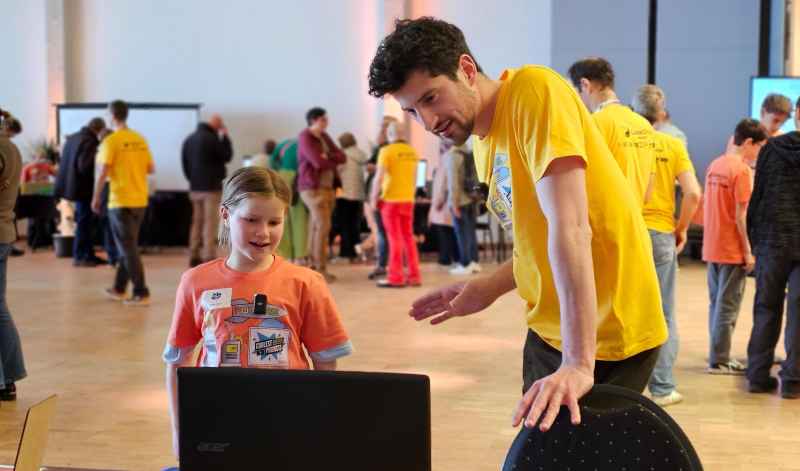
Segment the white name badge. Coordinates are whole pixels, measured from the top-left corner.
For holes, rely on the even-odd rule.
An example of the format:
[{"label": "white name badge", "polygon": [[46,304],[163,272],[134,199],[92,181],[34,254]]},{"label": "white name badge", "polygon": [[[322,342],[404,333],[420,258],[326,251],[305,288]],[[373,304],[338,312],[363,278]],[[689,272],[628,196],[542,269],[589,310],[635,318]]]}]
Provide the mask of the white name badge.
[{"label": "white name badge", "polygon": [[206,312],[222,308],[227,308],[231,306],[232,290],[231,288],[221,288],[219,289],[207,290],[202,293],[200,303],[202,307]]}]

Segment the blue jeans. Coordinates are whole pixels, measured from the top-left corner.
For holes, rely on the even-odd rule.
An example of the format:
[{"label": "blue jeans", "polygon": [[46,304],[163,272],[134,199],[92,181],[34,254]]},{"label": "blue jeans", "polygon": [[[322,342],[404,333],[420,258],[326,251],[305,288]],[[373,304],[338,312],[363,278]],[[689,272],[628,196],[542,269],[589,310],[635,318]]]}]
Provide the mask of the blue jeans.
[{"label": "blue jeans", "polygon": [[92,211],[90,202],[86,201],[75,201],[75,217],[76,227],[73,250],[73,256],[74,260],[89,260],[95,258],[93,238],[93,229],[95,217]]},{"label": "blue jeans", "polygon": [[108,215],[115,242],[120,255],[113,288],[118,292],[125,292],[128,282],[133,282],[133,296],[149,296],[149,291],[145,283],[144,270],[139,251],[138,240],[140,229],[145,213],[145,208],[117,208],[109,210]]},{"label": "blue jeans", "polygon": [[731,339],[739,313],[741,301],[744,293],[746,278],[746,273],[742,265],[736,264],[727,264],[708,262],[707,267],[707,277],[710,301],[709,310],[709,330],[710,338],[709,367],[730,362]]},{"label": "blue jeans", "polygon": [[676,388],[673,373],[673,367],[676,360],[679,348],[679,339],[676,319],[674,312],[674,296],[677,264],[676,243],[674,234],[649,230],[653,249],[653,255],[662,301],[662,307],[668,330],[668,340],[660,349],[657,361],[649,382],[649,389],[653,396],[662,396],[670,394]]},{"label": "blue jeans", "polygon": [[374,213],[377,229],[377,235],[378,267],[382,268],[386,268],[388,264],[389,254],[389,243],[380,211],[376,210]]},{"label": "blue jeans", "polygon": [[476,227],[477,217],[474,205],[471,204],[459,207],[461,217],[457,217],[453,213],[453,222],[460,255],[460,264],[465,267],[469,265],[473,262],[479,262]]},{"label": "blue jeans", "polygon": [[748,345],[748,362],[747,377],[750,382],[764,384],[768,379],[773,361],[775,348],[779,338],[783,315],[784,299],[786,303],[787,319],[784,334],[784,344],[787,355],[779,373],[784,391],[800,389],[800,261],[794,260],[779,253],[758,254],[756,273],[756,289],[753,313],[753,326]]},{"label": "blue jeans", "polygon": [[5,385],[18,381],[27,376],[26,372],[19,334],[11,315],[6,301],[8,257],[11,249],[11,244],[0,244],[0,389],[5,389]]}]

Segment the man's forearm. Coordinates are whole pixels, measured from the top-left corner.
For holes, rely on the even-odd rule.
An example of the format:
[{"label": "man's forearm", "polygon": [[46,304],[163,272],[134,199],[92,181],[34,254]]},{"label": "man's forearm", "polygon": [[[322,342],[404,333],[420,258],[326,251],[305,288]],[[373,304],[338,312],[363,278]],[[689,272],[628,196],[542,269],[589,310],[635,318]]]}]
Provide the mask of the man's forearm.
[{"label": "man's forearm", "polygon": [[676,225],[676,231],[683,231],[687,229],[698,208],[701,197],[699,193],[689,193],[683,195],[678,221]]},{"label": "man's forearm", "polygon": [[748,234],[747,236],[746,213],[737,212],[736,218],[736,222],[737,232],[740,240],[740,244],[743,251],[746,256],[752,255],[751,247],[749,241]]},{"label": "man's forearm", "polygon": [[562,364],[588,369],[593,372],[596,350],[596,325],[597,311],[596,292],[591,247],[591,228],[575,226],[562,229],[552,226],[548,233],[549,241],[548,251],[555,285],[559,301],[563,355]]},{"label": "man's forearm", "polygon": [[99,199],[106,181],[108,173],[104,168],[98,176],[95,183],[94,198]]},{"label": "man's forearm", "polygon": [[489,284],[491,293],[495,299],[511,291],[516,288],[516,284],[513,271],[513,259],[510,259],[505,262],[496,270],[486,277]]}]

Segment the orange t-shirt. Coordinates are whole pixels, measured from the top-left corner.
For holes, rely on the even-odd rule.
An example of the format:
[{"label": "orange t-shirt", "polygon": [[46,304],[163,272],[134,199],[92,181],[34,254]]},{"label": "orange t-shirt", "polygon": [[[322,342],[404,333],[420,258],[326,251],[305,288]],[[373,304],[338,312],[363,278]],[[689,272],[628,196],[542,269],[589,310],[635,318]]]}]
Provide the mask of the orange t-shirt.
[{"label": "orange t-shirt", "polygon": [[724,154],[713,161],[707,169],[705,183],[703,214],[704,229],[703,236],[703,260],[709,262],[731,264],[744,264],[744,256],[740,236],[736,226],[736,207],[737,203],[746,205],[750,198],[753,186],[752,171],[739,155],[732,154]]},{"label": "orange t-shirt", "polygon": [[[238,272],[227,267],[224,259],[218,259],[201,265],[184,273],[177,291],[174,314],[163,357],[166,363],[180,363],[193,352],[196,345],[201,341],[201,350],[197,360],[197,366],[228,366],[287,369],[309,369],[309,363],[303,349],[313,358],[328,362],[351,353],[352,347],[329,289],[320,275],[306,268],[293,265],[276,256],[272,266],[266,271],[251,273]],[[264,294],[267,298],[267,308],[257,314],[254,301],[256,294]]]}]

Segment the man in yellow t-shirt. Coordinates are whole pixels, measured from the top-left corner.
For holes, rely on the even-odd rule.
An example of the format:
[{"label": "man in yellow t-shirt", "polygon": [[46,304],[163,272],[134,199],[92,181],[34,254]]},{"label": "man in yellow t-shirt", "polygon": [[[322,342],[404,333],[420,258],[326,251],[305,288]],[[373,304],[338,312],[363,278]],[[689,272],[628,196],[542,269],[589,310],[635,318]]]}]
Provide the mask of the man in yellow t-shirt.
[{"label": "man in yellow t-shirt", "polygon": [[[116,100],[109,105],[112,127],[115,131],[104,139],[99,148],[96,165],[99,169],[92,201],[92,210],[99,214],[101,210],[100,195],[107,179],[109,183],[108,215],[115,243],[120,253],[120,257],[113,286],[105,290],[106,296],[130,306],[149,306],[149,291],[145,283],[144,268],[139,254],[138,236],[148,202],[148,190],[147,175],[154,172],[154,164],[146,141],[141,135],[127,127],[128,106],[124,101]],[[131,296],[126,298],[127,285],[129,281],[134,285]]]},{"label": "man in yellow t-shirt", "polygon": [[[685,146],[680,139],[656,130],[655,136],[656,174],[651,198],[644,206],[644,219],[649,231],[653,248],[653,255],[661,293],[663,310],[669,333],[669,339],[661,350],[648,387],[655,403],[666,406],[683,401],[683,396],[677,391],[672,369],[677,357],[679,342],[677,323],[674,312],[675,284],[677,268],[677,256],[683,249],[687,241],[687,231],[692,218],[700,203],[701,192],[692,163]],[[664,92],[656,85],[644,85],[636,92],[633,102],[633,109],[653,124],[658,123],[666,114]],[[682,193],[681,206],[677,225],[675,220],[676,198],[675,181],[679,182]]]},{"label": "man in yellow t-shirt", "polygon": [[[417,165],[420,158],[415,149],[404,141],[405,129],[399,122],[390,122],[387,127],[387,139],[392,143],[380,149],[376,174],[373,182],[370,201],[372,206],[380,209],[381,217],[389,242],[389,257],[387,278],[377,281],[377,287],[392,287],[419,286],[421,282],[418,252],[413,232],[413,220]],[[404,259],[406,263],[406,273],[403,266]]]},{"label": "man in yellow t-shirt", "polygon": [[382,41],[369,71],[370,93],[374,96],[394,95],[404,110],[433,133],[459,145],[475,134],[475,159],[478,176],[489,186],[488,207],[514,236],[514,257],[495,272],[434,291],[416,301],[409,314],[417,320],[433,317],[432,324],[482,311],[503,294],[516,288],[527,303],[528,334],[523,361],[525,392],[512,422],[517,425],[527,416],[526,425],[549,429],[561,405],[569,407],[573,423],[580,422],[578,399],[589,391],[595,382],[618,384],[641,392],[646,385],[661,346],[667,336],[649,238],[637,199],[608,149],[595,123],[571,86],[558,73],[538,65],[506,70],[496,82],[484,75],[469,50],[462,32],[456,26],[429,17],[412,20],[398,20],[395,31]]},{"label": "man in yellow t-shirt", "polygon": [[615,77],[611,64],[603,58],[591,57],[574,63],[569,69],[568,73],[573,85],[577,88],[584,103],[593,113],[593,117],[614,158],[634,191],[634,195],[641,207],[649,198],[655,171],[653,127],[648,121],[620,102],[614,90]]}]

